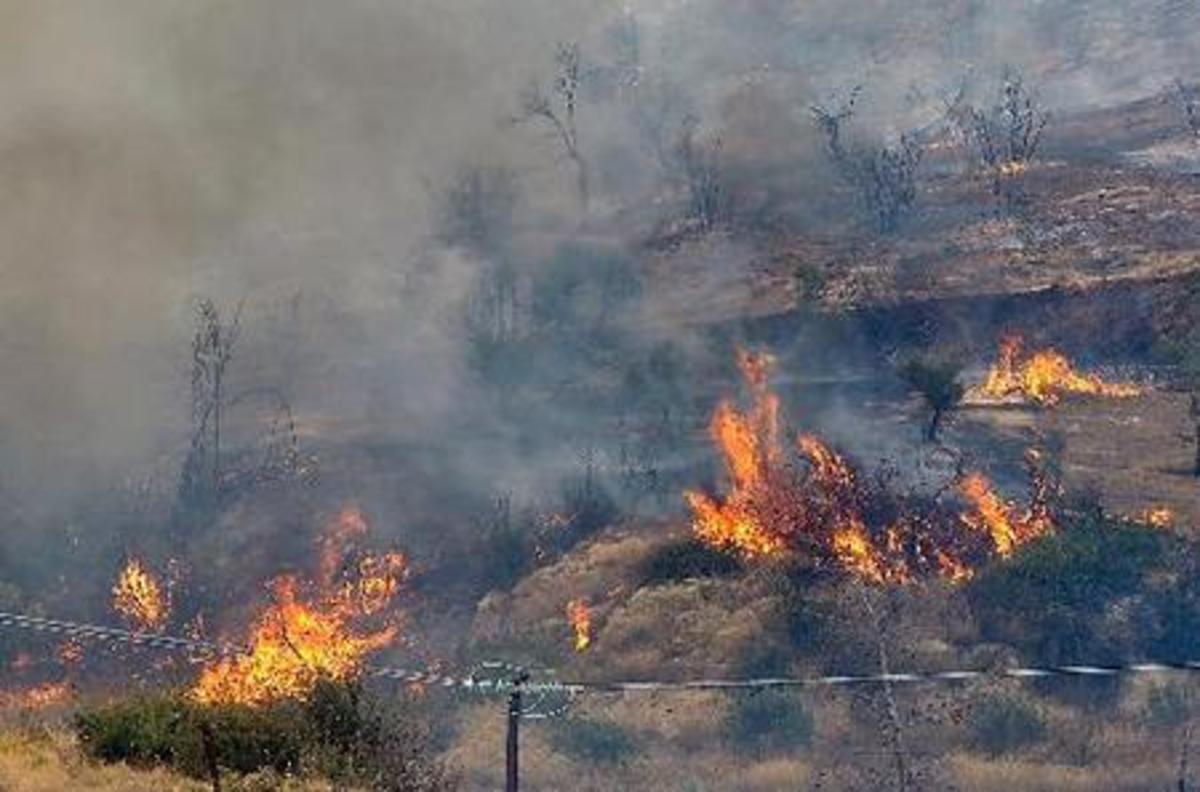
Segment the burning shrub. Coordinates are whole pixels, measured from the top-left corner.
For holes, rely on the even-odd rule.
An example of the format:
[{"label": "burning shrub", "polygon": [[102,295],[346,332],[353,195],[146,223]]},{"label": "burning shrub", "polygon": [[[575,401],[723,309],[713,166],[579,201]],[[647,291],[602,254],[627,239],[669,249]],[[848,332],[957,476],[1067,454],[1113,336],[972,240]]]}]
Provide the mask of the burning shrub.
[{"label": "burning shrub", "polygon": [[626,729],[615,723],[578,717],[556,723],[548,738],[554,750],[576,760],[605,765],[622,764],[641,751],[637,741]]},{"label": "burning shrub", "polygon": [[1013,696],[1001,696],[987,699],[973,709],[970,727],[974,747],[994,757],[1015,752],[1038,743],[1045,737],[1046,729],[1043,719],[1037,709],[1024,699]]},{"label": "burning shrub", "polygon": [[696,578],[718,577],[735,574],[744,567],[737,557],[713,548],[699,539],[689,538],[664,545],[657,549],[643,562],[642,570],[644,585],[651,585],[671,583]]},{"label": "burning shrub", "polygon": [[794,449],[786,449],[781,440],[780,404],[768,381],[773,360],[769,356],[740,351],[738,361],[752,396],[752,406],[745,412],[727,400],[716,407],[709,430],[724,458],[730,491],[722,497],[694,489],[683,494],[693,512],[693,528],[698,538],[717,549],[729,551],[747,559],[780,558],[802,556],[873,583],[905,583],[922,576],[939,576],[960,583],[974,575],[970,560],[986,553],[987,526],[959,515],[937,503],[908,496],[897,490],[889,470],[864,477],[850,462],[814,435],[798,435]]},{"label": "burning shrub", "polygon": [[798,697],[779,690],[768,690],[759,692],[735,695],[727,716],[727,731],[731,740],[738,748],[764,753],[789,752],[810,745],[814,729],[814,721],[811,714]]}]

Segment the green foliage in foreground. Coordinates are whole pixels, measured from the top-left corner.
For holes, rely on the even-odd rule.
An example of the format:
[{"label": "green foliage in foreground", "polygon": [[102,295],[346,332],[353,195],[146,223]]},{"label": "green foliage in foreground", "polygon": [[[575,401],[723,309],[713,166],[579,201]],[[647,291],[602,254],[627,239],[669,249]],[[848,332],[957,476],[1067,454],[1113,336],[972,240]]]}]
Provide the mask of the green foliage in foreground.
[{"label": "green foliage in foreground", "polygon": [[1091,514],[1070,520],[1060,531],[1026,546],[1014,558],[989,565],[967,591],[985,639],[1016,645],[1030,660],[1047,663],[1093,663],[1116,662],[1169,650],[1187,651],[1197,640],[1183,635],[1169,622],[1195,622],[1194,585],[1184,573],[1191,554],[1182,542],[1168,533]]},{"label": "green foliage in foreground", "polygon": [[79,712],[74,724],[82,749],[94,759],[140,767],[165,766],[197,778],[210,778],[214,766],[224,773],[246,774],[267,771],[291,775],[303,773],[322,776],[336,782],[387,792],[430,792],[454,788],[442,766],[427,756],[425,735],[408,712],[384,705],[354,685],[328,683],[319,686],[308,702],[283,702],[263,708],[229,705],[205,707],[179,694],[161,694],[125,700]]}]

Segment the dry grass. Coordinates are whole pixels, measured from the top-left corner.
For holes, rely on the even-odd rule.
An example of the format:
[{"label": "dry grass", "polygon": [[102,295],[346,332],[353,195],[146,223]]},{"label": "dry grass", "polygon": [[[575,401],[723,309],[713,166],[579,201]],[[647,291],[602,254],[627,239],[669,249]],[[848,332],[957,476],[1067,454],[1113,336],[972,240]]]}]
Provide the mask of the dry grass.
[{"label": "dry grass", "polygon": [[1184,530],[1199,524],[1200,504],[1195,497],[1196,479],[1189,474],[1193,460],[1192,425],[1189,418],[1187,396],[1183,393],[1152,391],[1134,399],[1071,399],[1053,409],[1039,410],[1024,407],[964,410],[959,421],[965,435],[981,431],[1018,445],[1028,444],[1035,430],[1046,436],[1059,436],[1066,442],[1061,462],[1068,491],[1094,487],[1101,493],[1106,510],[1134,518],[1152,507],[1167,506],[1176,514],[1176,527]]}]

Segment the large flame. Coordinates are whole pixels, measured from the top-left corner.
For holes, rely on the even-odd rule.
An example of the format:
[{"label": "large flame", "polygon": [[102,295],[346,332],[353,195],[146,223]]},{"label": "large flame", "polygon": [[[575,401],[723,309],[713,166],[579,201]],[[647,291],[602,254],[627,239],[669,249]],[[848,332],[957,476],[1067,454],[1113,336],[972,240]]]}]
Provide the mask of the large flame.
[{"label": "large flame", "polygon": [[114,609],[130,623],[140,629],[147,630],[157,630],[164,626],[169,616],[170,610],[169,602],[163,586],[159,581],[140,559],[133,557],[128,560],[112,589]]},{"label": "large flame", "polygon": [[361,554],[354,564],[347,545],[367,532],[367,523],[356,509],[341,513],[320,541],[320,556],[316,586],[305,586],[296,576],[283,576],[270,583],[272,601],[251,626],[247,653],[218,661],[204,669],[192,692],[196,700],[205,703],[240,703],[255,706],[287,698],[304,698],[321,679],[346,680],[361,674],[366,656],[391,644],[399,631],[394,622],[368,629],[361,626],[363,621],[386,610],[398,592],[408,569],[404,556],[396,552],[379,555]]},{"label": "large flame", "polygon": [[693,489],[683,494],[693,513],[693,531],[708,545],[750,558],[772,557],[799,550],[828,561],[871,582],[906,582],[919,572],[928,572],[957,582],[970,578],[970,568],[955,548],[937,543],[932,537],[931,520],[896,509],[888,524],[872,529],[867,518],[875,495],[859,479],[850,463],[816,436],[799,435],[793,462],[787,459],[779,437],[779,400],[767,387],[772,361],[769,356],[739,351],[738,362],[751,397],[751,406],[745,412],[730,402],[722,402],[716,409],[709,431],[724,461],[729,488],[723,498]]},{"label": "large flame", "polygon": [[1130,383],[1108,383],[1096,375],[1079,373],[1064,355],[1053,349],[1044,349],[1025,355],[1023,337],[1013,334],[1002,339],[997,360],[989,370],[983,383],[971,390],[970,396],[995,399],[1016,396],[1046,406],[1057,404],[1064,394],[1082,394],[1118,398],[1130,398],[1141,394],[1142,388]]},{"label": "large flame", "polygon": [[731,488],[726,498],[718,500],[701,491],[686,491],[683,495],[695,514],[694,529],[699,538],[717,548],[735,551],[749,557],[776,555],[787,546],[781,537],[772,533],[755,515],[754,502],[761,496],[774,467],[778,465],[782,452],[778,437],[779,400],[769,389],[767,382],[773,362],[770,357],[739,350],[738,363],[752,394],[753,401],[751,409],[743,413],[731,402],[721,402],[715,411],[708,430],[722,454]]},{"label": "large flame", "polygon": [[567,617],[572,629],[574,637],[574,650],[581,653],[587,650],[592,643],[591,626],[591,614],[587,603],[581,599],[573,599],[568,602],[567,609]]}]

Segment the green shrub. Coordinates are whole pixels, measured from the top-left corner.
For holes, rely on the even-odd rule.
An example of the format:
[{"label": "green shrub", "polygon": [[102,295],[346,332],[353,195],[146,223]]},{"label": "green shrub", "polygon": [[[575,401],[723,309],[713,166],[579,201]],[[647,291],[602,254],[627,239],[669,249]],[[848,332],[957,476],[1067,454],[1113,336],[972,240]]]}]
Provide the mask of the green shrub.
[{"label": "green shrub", "polygon": [[75,719],[75,730],[86,754],[98,760],[144,767],[163,765],[197,778],[208,778],[213,762],[221,771],[269,779],[275,774],[313,773],[339,783],[382,792],[432,792],[453,787],[443,767],[426,756],[427,737],[412,712],[367,695],[358,684],[321,683],[306,702],[284,702],[260,708],[233,705],[205,706],[175,693],[141,697],[81,711]]},{"label": "green shrub", "polygon": [[1153,688],[1148,697],[1143,720],[1152,726],[1177,726],[1187,722],[1191,717],[1194,697],[1188,688],[1176,685],[1164,685]]},{"label": "green shrub", "polygon": [[1106,632],[1103,621],[1111,603],[1144,590],[1147,573],[1164,568],[1173,553],[1173,540],[1165,533],[1089,515],[1071,522],[1057,533],[1023,547],[1013,559],[989,565],[967,590],[985,640],[1009,643],[1021,649],[1032,660],[1044,663],[1094,663],[1119,662],[1138,647],[1124,646],[1119,638]]},{"label": "green shrub", "polygon": [[1000,697],[984,700],[973,712],[970,728],[974,747],[993,756],[1010,754],[1040,742],[1045,736],[1045,724],[1036,709],[1024,700],[1013,697]]},{"label": "green shrub", "polygon": [[623,728],[615,723],[582,718],[571,718],[552,724],[550,735],[550,742],[555,751],[577,760],[596,764],[613,765],[623,763],[640,751],[640,747],[634,738]]},{"label": "green shrub", "polygon": [[643,562],[642,575],[644,582],[649,585],[672,583],[694,578],[718,577],[735,574],[743,568],[741,562],[731,554],[714,549],[697,539],[690,538],[661,546]]},{"label": "green shrub", "polygon": [[765,690],[757,693],[739,693],[733,700],[727,718],[727,731],[733,744],[739,748],[764,753],[789,751],[809,746],[813,735],[814,723],[812,715],[797,696],[776,690]]},{"label": "green shrub", "polygon": [[[288,772],[297,769],[305,740],[302,725],[297,722],[295,707],[287,705],[258,709],[240,706],[202,707],[180,696],[160,695],[132,699],[80,712],[75,721],[76,732],[86,753],[102,761],[127,763],[136,766],[168,765],[192,776],[205,777],[208,773],[208,751],[212,752],[218,766],[239,773],[249,773],[264,769]],[[204,730],[208,729],[212,740],[206,750]]]}]

